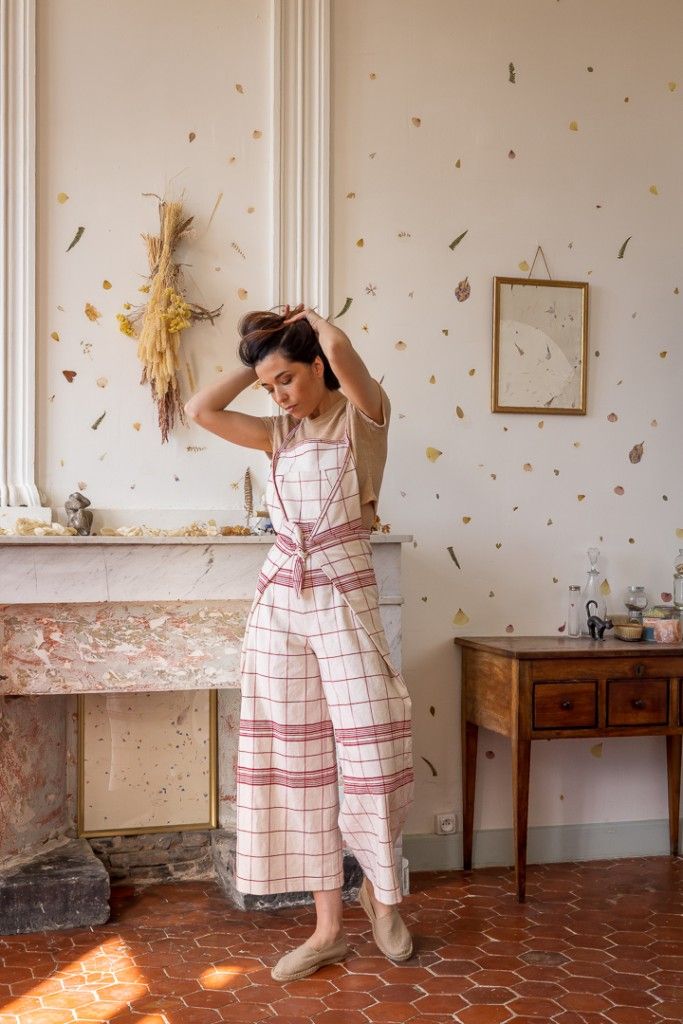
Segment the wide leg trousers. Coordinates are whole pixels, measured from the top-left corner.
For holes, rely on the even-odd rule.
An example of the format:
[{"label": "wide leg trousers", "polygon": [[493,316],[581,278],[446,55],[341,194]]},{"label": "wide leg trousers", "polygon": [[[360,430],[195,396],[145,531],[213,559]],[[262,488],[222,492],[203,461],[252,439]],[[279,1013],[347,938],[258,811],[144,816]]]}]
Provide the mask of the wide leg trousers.
[{"label": "wide leg trousers", "polygon": [[[402,895],[393,848],[405,822],[413,796],[411,701],[402,677],[392,671],[339,592],[319,571],[306,572],[302,594],[297,597],[288,572],[270,581],[252,612],[242,657],[242,696],[237,775],[237,847],[235,884],[239,891],[255,894],[333,889],[342,886],[344,840],[372,883],[378,899],[387,904],[400,903]],[[339,800],[338,770],[342,776],[343,794]]]}]

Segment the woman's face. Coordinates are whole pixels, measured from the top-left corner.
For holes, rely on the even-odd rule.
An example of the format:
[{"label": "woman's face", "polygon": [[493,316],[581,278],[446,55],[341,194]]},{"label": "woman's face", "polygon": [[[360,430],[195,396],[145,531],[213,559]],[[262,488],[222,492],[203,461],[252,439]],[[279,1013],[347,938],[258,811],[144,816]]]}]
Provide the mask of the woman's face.
[{"label": "woman's face", "polygon": [[262,385],[281,408],[300,419],[310,414],[318,405],[325,391],[323,363],[319,356],[310,364],[290,360],[279,350],[274,350],[255,366],[255,370]]}]

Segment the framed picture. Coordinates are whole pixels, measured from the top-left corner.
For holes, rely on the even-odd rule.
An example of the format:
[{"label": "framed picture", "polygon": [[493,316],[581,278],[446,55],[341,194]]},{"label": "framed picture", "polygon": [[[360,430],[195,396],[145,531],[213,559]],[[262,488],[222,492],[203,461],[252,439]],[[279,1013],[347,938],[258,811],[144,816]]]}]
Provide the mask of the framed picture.
[{"label": "framed picture", "polygon": [[158,691],[127,693],[91,693],[78,695],[78,834],[85,837],[215,828],[217,823],[217,691],[203,689],[183,691]]},{"label": "framed picture", "polygon": [[588,283],[521,278],[494,277],[493,310],[492,412],[586,415],[587,409],[588,311]]}]

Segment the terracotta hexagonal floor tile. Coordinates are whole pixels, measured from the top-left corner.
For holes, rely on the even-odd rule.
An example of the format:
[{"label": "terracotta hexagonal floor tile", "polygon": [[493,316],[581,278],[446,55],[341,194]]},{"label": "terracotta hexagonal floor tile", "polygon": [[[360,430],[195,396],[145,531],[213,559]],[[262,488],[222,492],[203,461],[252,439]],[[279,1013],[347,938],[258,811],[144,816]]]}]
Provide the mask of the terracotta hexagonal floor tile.
[{"label": "terracotta hexagonal floor tile", "polygon": [[501,1024],[511,1018],[510,1011],[502,1007],[486,1005],[471,1006],[459,1011],[460,1024]]}]

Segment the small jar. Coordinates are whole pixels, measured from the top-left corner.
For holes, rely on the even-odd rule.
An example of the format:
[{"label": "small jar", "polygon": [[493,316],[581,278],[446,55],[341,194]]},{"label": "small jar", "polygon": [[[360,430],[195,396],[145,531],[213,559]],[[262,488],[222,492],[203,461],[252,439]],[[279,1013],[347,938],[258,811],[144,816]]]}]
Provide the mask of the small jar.
[{"label": "small jar", "polygon": [[630,586],[626,588],[624,599],[624,603],[628,611],[629,621],[638,624],[642,624],[642,614],[648,603],[648,598],[644,586]]},{"label": "small jar", "polygon": [[581,634],[580,617],[581,595],[581,587],[578,585],[569,585],[569,593],[567,623],[567,635],[570,637],[579,637]]}]

